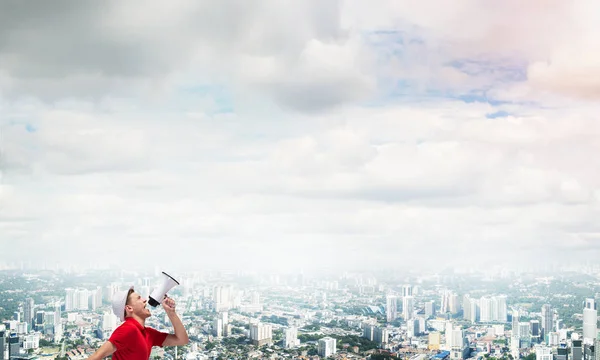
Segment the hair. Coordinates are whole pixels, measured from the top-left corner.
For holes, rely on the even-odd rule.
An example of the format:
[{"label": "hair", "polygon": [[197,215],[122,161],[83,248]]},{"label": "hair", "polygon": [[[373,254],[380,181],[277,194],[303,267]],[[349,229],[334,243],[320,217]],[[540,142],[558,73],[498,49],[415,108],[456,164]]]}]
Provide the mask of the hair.
[{"label": "hair", "polygon": [[[134,292],[134,289],[132,288],[130,289],[129,290],[127,294],[126,301],[125,305],[128,305],[129,303],[129,299],[130,295]],[[127,316],[127,312],[124,308],[124,318],[128,317]]]}]

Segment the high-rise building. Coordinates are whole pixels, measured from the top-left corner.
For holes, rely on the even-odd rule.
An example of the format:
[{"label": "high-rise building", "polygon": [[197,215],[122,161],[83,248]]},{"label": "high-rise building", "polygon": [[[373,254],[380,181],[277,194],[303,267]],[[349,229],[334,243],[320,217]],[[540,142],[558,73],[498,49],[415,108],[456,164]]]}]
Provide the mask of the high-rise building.
[{"label": "high-rise building", "polygon": [[425,303],[425,316],[426,318],[430,318],[435,316],[435,304],[433,300],[432,300]]},{"label": "high-rise building", "polygon": [[569,356],[569,354],[568,349],[566,344],[559,344],[558,348],[557,346],[555,357],[554,355],[554,360],[568,360]]},{"label": "high-rise building", "polygon": [[38,349],[39,347],[40,334],[38,333],[34,333],[36,334],[29,334],[25,336],[24,335],[22,347],[23,345],[23,350],[27,351],[29,350]]},{"label": "high-rise building", "polygon": [[451,335],[451,345],[449,349],[450,353],[450,359],[460,360],[464,359],[468,356],[469,350],[468,343],[465,338],[463,330],[458,326],[453,327]]},{"label": "high-rise building", "polygon": [[[112,300],[113,295],[117,292],[119,291],[119,287],[117,283],[112,283],[104,288],[103,301],[110,304]],[[146,287],[150,287],[147,284]],[[147,298],[147,296],[144,297]],[[148,293],[149,295],[149,290]]]},{"label": "high-rise building", "polygon": [[7,332],[4,326],[5,325],[0,325],[0,359],[5,359],[5,350],[7,343]]},{"label": "high-rise building", "polygon": [[408,284],[402,286],[402,297],[411,296],[413,296],[413,289],[412,285],[408,285]]},{"label": "high-rise building", "polygon": [[20,353],[20,340],[19,336],[15,335],[13,335],[8,338],[8,358],[10,359],[19,355]]},{"label": "high-rise building", "polygon": [[231,307],[232,290],[233,290],[231,286],[215,286],[213,292],[214,310],[218,312],[221,311],[228,311]]},{"label": "high-rise building", "polygon": [[23,320],[26,324],[27,322],[28,330],[33,330],[34,328],[34,301],[32,298],[28,298],[25,300],[24,307],[24,315]]},{"label": "high-rise building", "polygon": [[445,347],[449,352],[452,348],[453,344],[452,339],[453,341],[453,332],[454,328],[453,324],[449,321],[446,322],[444,337],[445,337]]},{"label": "high-rise building", "polygon": [[45,311],[44,313],[43,328],[40,330],[45,334],[54,334],[54,327],[55,315],[54,311]]},{"label": "high-rise building", "polygon": [[450,313],[455,314],[458,312],[460,307],[458,295],[445,289],[441,296],[440,303],[440,313]]},{"label": "high-rise building", "polygon": [[510,342],[512,350],[514,351],[520,348],[519,319],[519,314],[517,310],[513,310],[512,313],[512,331],[511,342]]},{"label": "high-rise building", "polygon": [[512,313],[512,335],[518,337],[519,335],[519,313],[517,310],[513,310]]},{"label": "high-rise building", "polygon": [[220,317],[216,317],[213,322],[212,335],[218,338],[219,338],[223,336],[223,323],[221,318]]},{"label": "high-rise building", "polygon": [[465,320],[469,321],[474,322],[472,313],[471,312],[471,299],[469,295],[467,294],[466,293],[463,297],[463,316]]},{"label": "high-rise building", "polygon": [[386,300],[386,320],[389,322],[395,321],[398,316],[397,315],[397,297],[393,295],[387,295]]},{"label": "high-rise building", "polygon": [[539,343],[540,341],[541,330],[540,325],[540,321],[538,320],[530,320],[530,328],[531,332],[532,342]]},{"label": "high-rise building", "polygon": [[470,322],[474,323],[480,320],[480,308],[479,299],[473,299],[468,296],[470,295],[465,295],[463,299],[463,313],[464,311],[463,317]]},{"label": "high-rise building", "polygon": [[82,310],[88,310],[89,308],[89,299],[90,291],[86,289],[81,289],[76,292],[78,296],[78,305],[77,309]]},{"label": "high-rise building", "polygon": [[226,336],[230,336],[229,332],[230,328],[229,323],[229,316],[227,312],[228,311],[223,311],[219,313],[218,312],[217,316],[213,322],[213,335],[217,337]]},{"label": "high-rise building", "polygon": [[449,300],[448,298],[447,291],[445,291],[441,294],[440,301],[440,313],[442,313],[443,314],[448,312],[448,304]]},{"label": "high-rise building", "polygon": [[98,286],[95,290],[90,291],[89,296],[88,302],[90,311],[91,310],[95,310],[100,307],[102,306],[102,288]]},{"label": "high-rise building", "polygon": [[592,344],[593,345],[587,344],[584,345],[583,354],[583,360],[596,360],[596,345]]},{"label": "high-rise building", "polygon": [[552,348],[544,345],[536,345],[535,348],[536,360],[553,360]]},{"label": "high-rise building", "polygon": [[389,340],[389,329],[381,327],[375,327],[374,332],[373,341],[381,345],[387,344]]},{"label": "high-rise building", "polygon": [[[101,300],[99,302],[97,298],[101,298],[101,294],[97,295],[95,290],[91,291],[86,289],[78,289],[69,288],[65,289],[65,293],[66,291],[65,300],[65,311],[84,310],[89,310],[93,306],[100,306]],[[90,299],[90,293],[93,296],[97,296],[93,299]]]},{"label": "high-rise building", "polygon": [[117,325],[117,318],[115,314],[111,311],[110,312],[106,311],[108,312],[104,312],[102,319],[102,330],[106,332],[111,332],[116,329]]},{"label": "high-rise building", "polygon": [[326,337],[324,338],[319,339],[318,344],[318,355],[322,357],[327,357],[332,355],[336,353],[337,349],[336,348],[336,338]]},{"label": "high-rise building", "polygon": [[403,306],[402,310],[404,321],[409,320],[414,318],[414,298],[411,296],[405,296],[407,297],[403,297]]},{"label": "high-rise building", "polygon": [[571,353],[570,360],[583,360],[583,343],[581,339],[573,339],[572,337],[571,346]]},{"label": "high-rise building", "polygon": [[[464,302],[463,309],[464,307],[464,317],[472,322],[476,322],[476,321],[485,323],[490,322],[500,322],[505,323],[507,319],[506,296],[502,295],[503,296],[483,296],[478,300],[472,300],[466,296]],[[473,307],[473,302],[477,302],[478,306]],[[478,312],[479,316],[476,316]]]},{"label": "high-rise building", "polygon": [[219,313],[213,322],[213,335],[217,337],[227,336],[231,335],[229,333],[229,328],[228,323],[229,325],[228,316],[228,312],[224,311]]},{"label": "high-rise building", "polygon": [[63,332],[61,317],[61,305],[60,301],[58,301],[54,303],[54,323],[53,321],[54,327],[53,331],[54,337],[54,343],[58,343],[62,340]]},{"label": "high-rise building", "polygon": [[541,327],[542,331],[541,334],[546,343],[550,332],[552,332],[553,326],[553,312],[551,307],[549,304],[545,304],[542,306],[541,313]]},{"label": "high-rise building", "polygon": [[599,332],[593,344],[594,350],[594,356],[585,360],[600,360],[600,332]]},{"label": "high-rise building", "polygon": [[43,331],[43,329],[45,321],[45,316],[46,312],[44,311],[37,311],[35,315],[34,324],[33,329],[36,331]]},{"label": "high-rise building", "polygon": [[460,308],[459,299],[458,295],[454,293],[451,293],[449,296],[449,311],[451,314],[455,314],[458,313]]},{"label": "high-rise building", "polygon": [[497,321],[499,322],[506,323],[507,321],[507,297],[504,295],[499,295],[501,296],[496,296],[495,299],[497,303]]},{"label": "high-rise building", "polygon": [[284,336],[284,348],[292,348],[297,346],[300,345],[300,342],[297,336],[298,336],[297,328],[295,327],[290,327],[285,329]]},{"label": "high-rise building", "polygon": [[406,321],[407,331],[407,337],[412,338],[418,335],[420,331],[419,327],[419,323],[418,320],[414,319],[410,319]]},{"label": "high-rise building", "polygon": [[492,298],[490,298],[486,296],[482,296],[479,301],[480,309],[480,322],[490,322],[494,321],[498,314],[494,314],[492,304]]},{"label": "high-rise building", "polygon": [[583,312],[583,339],[584,343],[588,344],[592,344],[597,335],[597,310],[595,300],[592,298],[587,298],[584,303]]},{"label": "high-rise building", "polygon": [[532,341],[531,332],[531,327],[529,322],[519,322],[518,325],[519,347],[522,348],[530,348],[531,346],[531,339]]},{"label": "high-rise building", "polygon": [[250,324],[250,337],[254,345],[260,346],[272,343],[272,326],[269,324],[265,324],[260,323],[256,324]]},{"label": "high-rise building", "polygon": [[365,338],[371,341],[375,340],[374,339],[374,334],[375,326],[371,324],[365,323],[362,324],[363,332],[363,338]]},{"label": "high-rise building", "polygon": [[430,332],[428,336],[428,349],[431,350],[439,350],[440,348],[441,340],[441,336],[439,332]]}]

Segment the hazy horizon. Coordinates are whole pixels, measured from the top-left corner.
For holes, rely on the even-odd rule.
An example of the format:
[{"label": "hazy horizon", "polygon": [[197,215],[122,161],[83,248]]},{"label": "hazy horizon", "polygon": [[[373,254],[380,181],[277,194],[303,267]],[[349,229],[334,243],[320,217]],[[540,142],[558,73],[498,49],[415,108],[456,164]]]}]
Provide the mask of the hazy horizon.
[{"label": "hazy horizon", "polygon": [[434,1],[381,1],[377,7],[358,1],[305,1],[286,4],[269,0],[249,2],[235,0],[216,2],[180,0],[157,5],[138,1],[91,3],[58,1],[34,5],[10,1],[0,5],[0,216],[1,262],[47,261],[56,255],[80,265],[95,262],[173,267],[254,267],[258,269],[330,267],[482,267],[538,262],[542,265],[593,261],[599,256],[600,164],[592,159],[600,151],[600,67],[598,3],[588,0],[541,2],[460,0],[450,4]]}]

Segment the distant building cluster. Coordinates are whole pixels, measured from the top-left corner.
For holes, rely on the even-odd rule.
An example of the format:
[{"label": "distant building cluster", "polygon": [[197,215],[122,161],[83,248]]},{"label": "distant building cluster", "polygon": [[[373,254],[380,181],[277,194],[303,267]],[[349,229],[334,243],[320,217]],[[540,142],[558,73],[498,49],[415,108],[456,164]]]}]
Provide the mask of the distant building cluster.
[{"label": "distant building cluster", "polygon": [[[372,278],[342,277],[335,280],[309,280],[304,277],[294,277],[289,281],[272,275],[266,280],[245,287],[233,285],[222,279],[211,283],[202,278],[183,278],[180,285],[172,295],[178,303],[178,310],[192,340],[189,346],[176,349],[154,348],[151,358],[183,358],[190,360],[223,358],[290,359],[366,359],[377,354],[408,360],[517,359],[535,355],[536,360],[600,360],[596,299],[586,298],[577,309],[581,327],[566,326],[557,305],[525,306],[508,295],[481,291],[460,291],[449,286],[422,284],[384,284]],[[0,360],[45,358],[44,348],[55,348],[54,355],[73,360],[85,359],[121,324],[108,305],[113,294],[128,287],[129,283],[121,280],[100,286],[66,288],[61,295],[43,303],[36,304],[31,295],[22,301],[10,319],[3,319],[0,328]],[[147,325],[167,332],[171,324],[159,306],[151,311],[156,315],[148,320]],[[145,297],[152,291],[151,277],[137,279],[136,288]]]}]

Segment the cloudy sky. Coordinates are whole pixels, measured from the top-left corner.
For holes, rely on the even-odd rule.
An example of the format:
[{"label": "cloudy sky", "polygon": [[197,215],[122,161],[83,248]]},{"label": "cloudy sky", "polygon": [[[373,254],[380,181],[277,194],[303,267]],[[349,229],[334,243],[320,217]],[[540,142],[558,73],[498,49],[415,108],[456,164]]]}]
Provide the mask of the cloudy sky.
[{"label": "cloudy sky", "polygon": [[1,131],[0,262],[53,260],[59,256],[71,263],[159,264],[166,267],[308,268],[317,266],[448,265],[464,262],[523,261],[547,263],[597,257],[600,238],[600,162],[595,159],[600,152],[600,3],[593,0],[466,0],[292,1],[265,0],[169,1],[38,2],[34,5],[16,0],[0,4],[0,127]]}]

